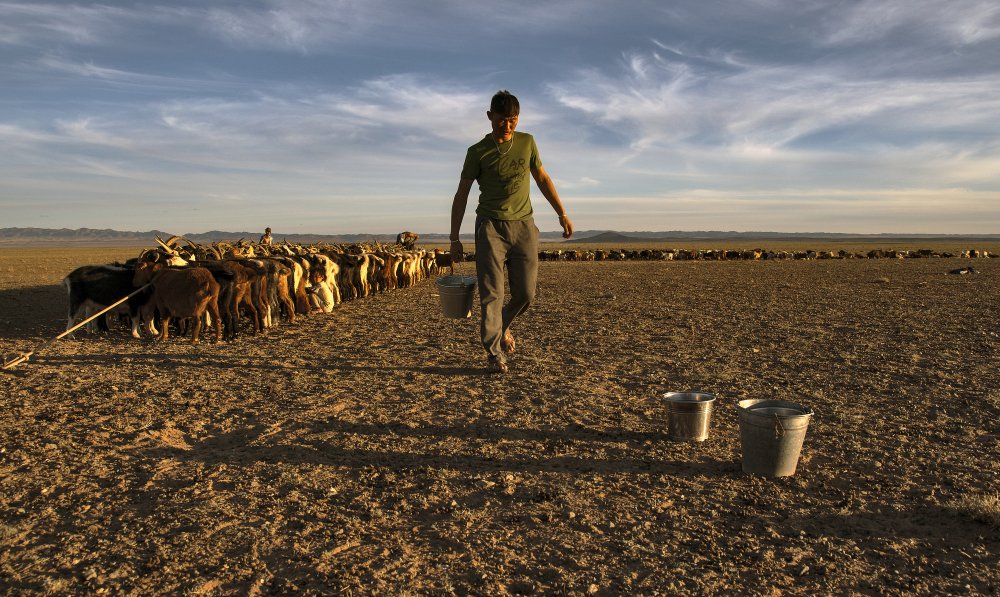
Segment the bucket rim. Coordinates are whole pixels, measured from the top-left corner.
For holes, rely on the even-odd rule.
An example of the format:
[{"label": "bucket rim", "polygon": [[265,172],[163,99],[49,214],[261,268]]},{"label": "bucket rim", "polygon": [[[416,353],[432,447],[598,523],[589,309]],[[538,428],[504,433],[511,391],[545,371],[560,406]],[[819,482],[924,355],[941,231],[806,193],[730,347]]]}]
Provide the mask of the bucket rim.
[{"label": "bucket rim", "polygon": [[662,395],[668,402],[685,403],[713,403],[717,397],[714,393],[701,392],[667,392]]},{"label": "bucket rim", "polygon": [[477,278],[472,276],[453,275],[437,278],[436,283],[437,287],[454,288],[466,288],[474,286],[477,284]]},{"label": "bucket rim", "polygon": [[[785,418],[804,417],[802,416],[810,417],[814,415],[814,411],[811,407],[795,402],[785,400],[769,399],[746,399],[738,401],[737,406],[738,410],[751,415],[770,418],[774,417]],[[798,411],[798,414],[788,415],[772,413],[766,414],[753,412],[756,410],[766,408],[780,408]]]}]

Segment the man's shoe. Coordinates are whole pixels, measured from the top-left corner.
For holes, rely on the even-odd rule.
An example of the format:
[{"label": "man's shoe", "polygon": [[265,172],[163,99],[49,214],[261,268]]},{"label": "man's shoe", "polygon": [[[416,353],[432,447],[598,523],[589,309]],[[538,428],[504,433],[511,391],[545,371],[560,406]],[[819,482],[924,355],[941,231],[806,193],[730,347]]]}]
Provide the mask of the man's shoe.
[{"label": "man's shoe", "polygon": [[501,341],[501,347],[504,352],[508,354],[512,354],[515,353],[516,345],[515,339],[509,328],[505,333]]}]

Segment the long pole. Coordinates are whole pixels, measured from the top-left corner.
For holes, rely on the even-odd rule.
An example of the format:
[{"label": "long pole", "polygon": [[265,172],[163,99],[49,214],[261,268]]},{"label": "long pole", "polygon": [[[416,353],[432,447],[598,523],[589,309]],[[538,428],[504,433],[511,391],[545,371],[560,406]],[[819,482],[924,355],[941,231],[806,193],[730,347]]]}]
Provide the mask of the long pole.
[{"label": "long pole", "polygon": [[3,364],[2,370],[12,369],[18,365],[27,361],[32,355],[40,352],[56,341],[65,337],[91,321],[102,315],[126,301],[133,296],[146,289],[151,284],[146,284],[136,290],[128,295],[74,326],[64,331],[35,350],[20,354],[19,356]]}]

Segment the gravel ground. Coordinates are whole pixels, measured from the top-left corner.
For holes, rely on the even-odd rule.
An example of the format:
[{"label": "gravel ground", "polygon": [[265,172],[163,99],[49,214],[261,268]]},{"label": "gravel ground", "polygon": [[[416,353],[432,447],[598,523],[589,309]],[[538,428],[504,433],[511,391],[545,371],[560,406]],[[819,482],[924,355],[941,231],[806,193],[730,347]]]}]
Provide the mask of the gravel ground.
[{"label": "gravel ground", "polygon": [[[515,324],[518,346],[508,376],[486,375],[477,321],[444,319],[433,282],[342,304],[331,315],[315,315],[257,336],[193,348],[177,337],[165,344],[132,340],[123,330],[59,341],[0,379],[0,591],[5,593],[190,594],[326,593],[591,594],[963,594],[1000,592],[998,497],[1000,410],[1000,259],[847,260],[843,261],[542,263],[537,304]],[[66,299],[58,280],[77,265],[133,256],[135,249],[41,250],[0,249],[0,351],[6,356],[34,348],[62,330]],[[795,476],[772,480],[743,473],[736,402],[749,398],[791,399],[815,410]],[[709,440],[695,444],[668,439],[664,391],[700,390],[718,395]],[[954,276],[945,272],[971,263],[981,274]]]}]

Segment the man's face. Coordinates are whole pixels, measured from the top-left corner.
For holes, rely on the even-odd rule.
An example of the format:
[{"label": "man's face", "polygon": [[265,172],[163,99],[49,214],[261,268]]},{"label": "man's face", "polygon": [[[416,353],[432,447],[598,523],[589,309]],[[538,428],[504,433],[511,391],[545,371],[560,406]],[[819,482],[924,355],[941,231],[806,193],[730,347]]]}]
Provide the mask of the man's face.
[{"label": "man's face", "polygon": [[494,137],[499,142],[505,142],[510,140],[517,125],[518,119],[518,115],[508,116],[504,116],[488,111],[487,115],[491,123]]}]

